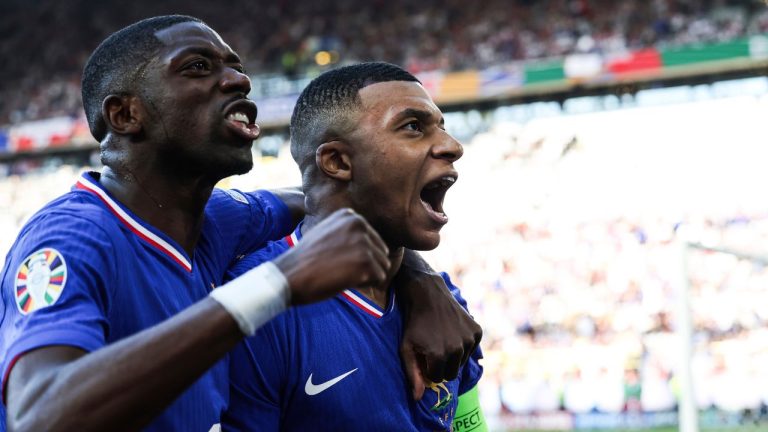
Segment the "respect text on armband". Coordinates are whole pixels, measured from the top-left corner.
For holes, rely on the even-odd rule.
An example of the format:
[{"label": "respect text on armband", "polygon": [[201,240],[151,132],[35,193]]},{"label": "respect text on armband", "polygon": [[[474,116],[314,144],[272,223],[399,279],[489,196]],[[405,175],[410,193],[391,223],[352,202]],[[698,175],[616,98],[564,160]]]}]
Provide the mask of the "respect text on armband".
[{"label": "respect text on armband", "polygon": [[454,419],[453,424],[453,432],[467,432],[472,431],[481,426],[483,422],[481,416],[480,409],[476,408],[468,413]]}]

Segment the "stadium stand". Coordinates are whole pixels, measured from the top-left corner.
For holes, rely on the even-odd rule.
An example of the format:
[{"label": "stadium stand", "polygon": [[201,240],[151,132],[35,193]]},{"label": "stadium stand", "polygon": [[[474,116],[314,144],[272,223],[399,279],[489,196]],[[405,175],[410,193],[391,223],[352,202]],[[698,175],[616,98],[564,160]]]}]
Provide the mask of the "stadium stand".
[{"label": "stadium stand", "polygon": [[[620,56],[630,50],[707,42],[721,42],[768,31],[768,13],[761,2],[749,0],[672,0],[643,2],[603,0],[549,0],[485,1],[482,8],[459,0],[443,1],[377,0],[362,8],[354,1],[323,1],[259,2],[235,0],[222,7],[214,3],[173,0],[161,2],[140,0],[113,7],[98,7],[92,0],[77,0],[64,3],[53,0],[36,1],[33,8],[21,0],[11,0],[0,5],[0,34],[13,35],[0,41],[0,57],[16,60],[6,63],[0,74],[3,85],[0,89],[0,126],[61,115],[77,116],[80,112],[79,77],[88,53],[111,31],[143,17],[173,12],[205,17],[241,54],[252,74],[276,72],[289,76],[315,72],[320,68],[316,56],[318,52],[328,52],[326,63],[383,60],[406,66],[412,72],[479,68],[516,60],[551,58],[581,52],[598,52],[608,56]],[[47,23],[44,31],[29,23]]]}]

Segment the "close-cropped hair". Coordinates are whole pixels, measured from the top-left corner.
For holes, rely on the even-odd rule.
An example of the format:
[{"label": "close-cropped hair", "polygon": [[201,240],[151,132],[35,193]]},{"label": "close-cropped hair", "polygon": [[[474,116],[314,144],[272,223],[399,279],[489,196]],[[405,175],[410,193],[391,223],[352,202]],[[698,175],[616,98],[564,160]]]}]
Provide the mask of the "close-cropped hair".
[{"label": "close-cropped hair", "polygon": [[102,141],[107,132],[106,124],[102,116],[102,102],[110,94],[124,94],[131,91],[138,73],[152,58],[163,44],[156,36],[157,32],[179,23],[188,22],[203,23],[198,18],[181,15],[167,15],[148,18],[128,26],[114,33],[104,40],[93,52],[85,65],[82,78],[82,99],[87,121],[91,133],[97,141]]},{"label": "close-cropped hair", "polygon": [[393,81],[420,82],[415,76],[398,66],[384,62],[368,62],[343,67],[325,72],[310,82],[300,95],[294,108],[290,123],[291,151],[293,157],[303,171],[313,161],[316,149],[328,135],[348,127],[346,123],[347,115],[360,106],[359,91],[363,88],[373,84]]}]

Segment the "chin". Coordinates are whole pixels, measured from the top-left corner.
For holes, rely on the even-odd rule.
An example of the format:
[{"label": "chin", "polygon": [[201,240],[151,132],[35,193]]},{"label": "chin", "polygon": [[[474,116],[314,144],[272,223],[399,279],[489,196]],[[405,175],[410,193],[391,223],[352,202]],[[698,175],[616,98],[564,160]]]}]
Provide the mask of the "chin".
[{"label": "chin", "polygon": [[226,161],[223,161],[218,164],[214,163],[211,163],[211,167],[222,174],[225,178],[234,175],[240,175],[248,173],[253,167],[253,159],[250,150],[247,155],[240,157],[233,157]]},{"label": "chin", "polygon": [[253,167],[253,160],[249,159],[248,161],[242,161],[239,163],[232,166],[233,175],[240,175],[248,173]]},{"label": "chin", "polygon": [[440,242],[440,234],[436,232],[428,232],[426,233],[420,233],[420,235],[412,236],[411,237],[406,246],[408,249],[422,251],[428,251],[437,248]]}]

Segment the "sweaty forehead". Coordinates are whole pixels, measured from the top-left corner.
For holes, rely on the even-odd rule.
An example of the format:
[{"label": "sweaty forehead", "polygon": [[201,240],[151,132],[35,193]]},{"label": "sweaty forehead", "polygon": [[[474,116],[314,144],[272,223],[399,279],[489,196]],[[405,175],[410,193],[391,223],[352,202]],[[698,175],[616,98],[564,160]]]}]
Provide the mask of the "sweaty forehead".
[{"label": "sweaty forehead", "polygon": [[360,99],[365,113],[374,116],[387,120],[396,114],[408,109],[427,111],[438,117],[442,114],[422,85],[416,82],[398,81],[390,81],[388,82],[376,83],[362,88],[359,92]]},{"label": "sweaty forehead", "polygon": [[155,35],[165,46],[164,53],[171,53],[189,47],[204,47],[215,50],[229,53],[233,52],[227,43],[223,41],[220,35],[206,25],[196,22],[191,21],[176,24],[159,31]]}]

